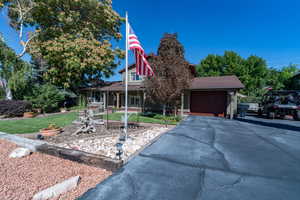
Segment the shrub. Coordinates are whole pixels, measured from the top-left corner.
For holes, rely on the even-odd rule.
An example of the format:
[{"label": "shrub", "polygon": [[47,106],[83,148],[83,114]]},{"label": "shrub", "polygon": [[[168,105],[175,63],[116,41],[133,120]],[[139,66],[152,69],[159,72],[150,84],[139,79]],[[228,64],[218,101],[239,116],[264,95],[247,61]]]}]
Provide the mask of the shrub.
[{"label": "shrub", "polygon": [[152,112],[144,112],[139,115],[146,117],[151,117],[151,118],[155,116],[156,114]]},{"label": "shrub", "polygon": [[152,118],[162,120],[172,121],[176,121],[177,122],[181,120],[181,117],[179,116],[164,116],[160,114],[157,114]]},{"label": "shrub", "polygon": [[46,85],[39,86],[35,86],[34,90],[33,91],[33,95],[29,97],[26,97],[26,99],[32,102],[33,109],[34,108],[43,110],[41,111],[43,112],[52,112],[57,111],[59,110],[59,106],[65,99],[65,98],[61,91],[54,86],[49,84],[44,84]]},{"label": "shrub", "polygon": [[170,121],[174,121],[178,122],[181,121],[182,117],[181,119],[181,116],[170,116],[169,119]]},{"label": "shrub", "polygon": [[166,116],[164,116],[160,114],[156,114],[156,116],[155,114],[153,118],[155,119],[164,120],[168,117]]},{"label": "shrub", "polygon": [[24,112],[31,111],[32,105],[31,107],[31,103],[27,101],[23,101],[7,100],[0,100],[0,115],[3,115],[7,117],[15,117],[22,116]]},{"label": "shrub", "polygon": [[242,103],[260,103],[261,101],[261,97],[249,96],[243,98],[239,98],[239,102]]},{"label": "shrub", "polygon": [[3,88],[1,86],[0,88],[0,100],[5,98],[5,92]]}]

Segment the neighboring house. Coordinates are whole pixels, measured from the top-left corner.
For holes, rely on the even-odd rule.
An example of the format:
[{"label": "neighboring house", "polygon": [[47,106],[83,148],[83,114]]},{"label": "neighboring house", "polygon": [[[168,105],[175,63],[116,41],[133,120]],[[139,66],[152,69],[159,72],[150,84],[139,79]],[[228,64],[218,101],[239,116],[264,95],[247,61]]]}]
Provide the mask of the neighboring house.
[{"label": "neighboring house", "polygon": [[[237,108],[237,91],[245,87],[236,76],[220,76],[218,77],[196,77],[192,79],[190,87],[183,92],[181,99],[182,104],[179,112],[187,114],[191,114],[226,117],[231,118],[236,114]],[[105,86],[84,89],[86,95],[94,102],[102,102],[105,107],[114,107],[120,110],[124,109],[125,103],[125,69],[118,72],[122,74],[122,81],[111,82]],[[144,77],[136,75],[135,70],[135,65],[131,65],[128,69],[128,106],[129,111],[142,111],[145,107],[145,103],[147,102],[145,90],[143,83]],[[191,73],[195,76],[195,67],[190,64]]]}]

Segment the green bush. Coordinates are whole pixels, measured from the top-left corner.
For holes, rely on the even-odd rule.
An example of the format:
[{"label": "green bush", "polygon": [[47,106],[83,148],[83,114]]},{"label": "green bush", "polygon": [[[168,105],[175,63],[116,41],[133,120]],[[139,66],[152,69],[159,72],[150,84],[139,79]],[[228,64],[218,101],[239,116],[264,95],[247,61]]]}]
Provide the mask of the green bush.
[{"label": "green bush", "polygon": [[144,112],[139,115],[146,117],[149,117],[153,118],[156,114],[152,112]]},{"label": "green bush", "polygon": [[157,114],[152,118],[162,120],[173,121],[177,122],[181,120],[181,117],[179,116],[166,116],[159,114]]},{"label": "green bush", "polygon": [[242,103],[260,103],[261,101],[261,97],[249,96],[243,98],[239,98],[239,102]]},{"label": "green bush", "polygon": [[0,87],[0,100],[3,99],[5,99],[5,93],[4,89]]},{"label": "green bush", "polygon": [[35,86],[33,92],[32,96],[26,97],[27,100],[32,102],[32,104],[33,108],[40,109],[44,112],[53,112],[58,111],[60,104],[62,104],[65,99],[65,97],[61,91],[54,86],[49,84],[44,84],[46,85],[39,85]]},{"label": "green bush", "polygon": [[16,117],[23,116],[23,113],[26,112],[31,111],[31,103],[26,101],[7,100],[0,100],[0,115],[3,115],[7,117]]}]

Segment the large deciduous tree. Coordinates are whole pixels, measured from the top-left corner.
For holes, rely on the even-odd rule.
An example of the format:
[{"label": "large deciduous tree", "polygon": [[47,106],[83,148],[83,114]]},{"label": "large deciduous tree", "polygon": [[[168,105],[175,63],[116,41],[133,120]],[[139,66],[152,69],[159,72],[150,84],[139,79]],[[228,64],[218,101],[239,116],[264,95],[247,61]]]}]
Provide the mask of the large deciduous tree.
[{"label": "large deciduous tree", "polygon": [[29,64],[20,59],[15,53],[12,49],[7,46],[3,38],[1,36],[0,41],[0,86],[4,92],[5,94],[5,98],[9,100],[10,100],[14,97],[18,99],[20,98],[21,92],[25,91],[25,87],[27,87],[27,85],[30,68]]},{"label": "large deciduous tree", "polygon": [[189,63],[185,60],[184,55],[184,48],[177,39],[177,34],[165,34],[160,43],[158,50],[157,56],[150,56],[149,62],[151,66],[154,70],[155,75],[152,77],[145,80],[145,85],[147,89],[147,93],[152,101],[163,106],[163,114],[166,115],[166,106],[178,106],[182,92],[189,87],[190,82],[191,78],[191,73],[189,69]]},{"label": "large deciduous tree", "polygon": [[[47,69],[45,70],[44,77],[53,84],[66,88],[75,89],[85,84],[88,85],[91,79],[99,79],[113,75],[113,70],[119,63],[119,59],[123,58],[123,52],[118,48],[112,46],[111,41],[121,39],[120,26],[123,20],[112,8],[112,4],[111,0],[49,0],[0,0],[3,6],[8,8],[8,12],[12,26],[16,31],[21,32],[22,27],[30,27],[35,31],[28,37],[27,41],[20,41],[25,44],[24,48],[26,52],[30,53],[33,59],[43,60]],[[22,12],[18,12],[20,3]],[[22,17],[26,12],[26,18]]]},{"label": "large deciduous tree", "polygon": [[197,68],[198,76],[212,76],[231,75],[235,75],[241,80],[245,87],[241,92],[249,96],[255,97],[259,97],[266,92],[265,88],[269,88],[270,87],[276,90],[281,89],[289,89],[291,78],[299,69],[296,65],[291,65],[281,68],[283,69],[268,68],[266,62],[263,58],[256,56],[252,55],[245,59],[240,56],[236,53],[231,51],[225,51],[224,55],[213,55],[211,54],[201,61]]},{"label": "large deciduous tree", "polygon": [[232,75],[236,75],[241,81],[245,85],[245,89],[241,92],[247,95],[258,95],[259,92],[258,89],[263,87],[266,83],[266,77],[268,74],[268,69],[265,60],[259,57],[255,56],[251,56],[246,59],[243,58],[236,53],[232,51],[225,51],[224,55],[209,55],[204,59],[200,63],[197,68],[198,76],[213,76]]}]

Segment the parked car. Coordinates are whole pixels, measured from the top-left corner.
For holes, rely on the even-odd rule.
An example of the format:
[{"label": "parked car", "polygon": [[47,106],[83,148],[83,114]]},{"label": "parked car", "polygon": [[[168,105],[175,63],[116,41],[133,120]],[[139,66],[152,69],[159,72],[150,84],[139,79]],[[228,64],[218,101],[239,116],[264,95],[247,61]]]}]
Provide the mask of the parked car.
[{"label": "parked car", "polygon": [[258,110],[259,115],[267,115],[267,117],[273,119],[277,117],[283,118],[287,115],[292,115],[295,120],[300,120],[300,91],[290,90],[282,90],[278,91],[270,91],[265,95],[263,96],[262,101],[260,104],[259,111]]},{"label": "parked car", "polygon": [[259,108],[259,104],[257,103],[239,103],[238,106],[238,110],[239,108],[243,108],[243,107],[247,108],[247,111],[250,112],[258,112]]}]

